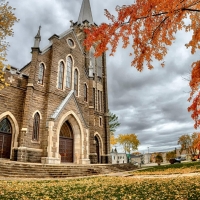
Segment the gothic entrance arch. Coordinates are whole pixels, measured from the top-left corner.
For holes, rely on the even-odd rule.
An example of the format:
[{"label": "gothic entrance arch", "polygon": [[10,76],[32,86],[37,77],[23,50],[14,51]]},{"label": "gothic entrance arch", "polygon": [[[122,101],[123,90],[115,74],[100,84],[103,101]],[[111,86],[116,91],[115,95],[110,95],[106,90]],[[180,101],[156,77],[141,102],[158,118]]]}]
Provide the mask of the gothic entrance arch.
[{"label": "gothic entrance arch", "polygon": [[10,121],[6,118],[4,118],[4,119],[0,121],[0,158],[8,158],[8,159],[10,158],[10,154],[12,138],[12,129]]},{"label": "gothic entrance arch", "polygon": [[97,163],[101,163],[101,160],[100,155],[101,157],[100,150],[100,144],[99,140],[97,136],[95,136],[96,152],[97,156]]},{"label": "gothic entrance arch", "polygon": [[69,122],[67,121],[65,121],[62,126],[60,130],[59,147],[59,151],[61,158],[61,162],[73,162],[73,154],[74,142],[73,131]]}]

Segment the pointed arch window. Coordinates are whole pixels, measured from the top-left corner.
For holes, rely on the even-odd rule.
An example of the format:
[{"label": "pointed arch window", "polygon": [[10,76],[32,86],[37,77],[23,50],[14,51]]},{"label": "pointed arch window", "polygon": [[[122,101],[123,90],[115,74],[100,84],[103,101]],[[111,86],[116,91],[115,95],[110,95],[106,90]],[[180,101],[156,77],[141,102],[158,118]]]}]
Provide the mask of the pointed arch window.
[{"label": "pointed arch window", "polygon": [[95,73],[95,55],[94,57],[95,51],[94,47],[91,47],[89,54],[90,58],[90,67],[93,68],[93,73]]},{"label": "pointed arch window", "polygon": [[64,71],[64,63],[62,62],[60,62],[59,67],[58,81],[58,89],[63,89],[63,85]]},{"label": "pointed arch window", "polygon": [[6,118],[4,119],[0,122],[0,132],[5,133],[12,133],[12,130],[10,121]]},{"label": "pointed arch window", "polygon": [[87,101],[87,86],[88,85],[84,84],[84,101],[88,102]]},{"label": "pointed arch window", "polygon": [[42,62],[39,66],[38,80],[38,84],[44,85],[43,84],[44,74],[44,70],[45,68],[43,63]]},{"label": "pointed arch window", "polygon": [[78,71],[79,70],[75,69],[74,74],[74,92],[75,96],[78,96]]},{"label": "pointed arch window", "polygon": [[39,134],[40,120],[40,116],[38,112],[34,115],[33,127],[33,131],[32,140],[37,141],[39,140]]},{"label": "pointed arch window", "polygon": [[73,63],[72,58],[73,57],[69,56],[67,58],[67,69],[66,82],[66,86],[67,88],[71,88],[71,78],[72,74],[71,76],[72,72],[72,65]]},{"label": "pointed arch window", "polygon": [[97,76],[101,78],[102,78],[102,56],[98,56],[100,57],[97,57],[96,62],[97,60]]}]

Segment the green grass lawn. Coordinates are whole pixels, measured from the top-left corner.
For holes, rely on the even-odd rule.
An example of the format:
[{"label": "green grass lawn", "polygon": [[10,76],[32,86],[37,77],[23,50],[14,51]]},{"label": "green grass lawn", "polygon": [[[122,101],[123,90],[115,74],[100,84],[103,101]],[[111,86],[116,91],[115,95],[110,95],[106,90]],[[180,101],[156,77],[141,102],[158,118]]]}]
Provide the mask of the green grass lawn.
[{"label": "green grass lawn", "polygon": [[46,200],[50,199],[61,200],[89,200],[93,199],[102,200],[129,200],[127,199],[139,200],[196,200],[200,199],[200,176],[190,178],[192,177],[186,177],[170,179],[137,179],[129,177],[105,177],[91,178],[71,180],[62,180],[58,181],[54,180],[50,181],[0,181],[0,199],[11,200],[17,199],[24,200]]},{"label": "green grass lawn", "polygon": [[189,173],[200,172],[200,163],[199,161],[197,162],[186,162],[178,163],[174,164],[164,165],[149,167],[142,169],[138,171],[132,172],[134,174],[178,174]]}]

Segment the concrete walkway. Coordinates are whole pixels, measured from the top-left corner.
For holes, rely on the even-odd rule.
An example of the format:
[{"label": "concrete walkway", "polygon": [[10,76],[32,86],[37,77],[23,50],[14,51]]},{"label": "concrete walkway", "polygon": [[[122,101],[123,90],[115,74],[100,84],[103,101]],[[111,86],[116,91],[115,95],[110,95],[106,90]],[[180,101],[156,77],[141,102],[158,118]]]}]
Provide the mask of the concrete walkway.
[{"label": "concrete walkway", "polygon": [[185,177],[200,176],[200,173],[192,173],[180,174],[176,174],[160,175],[143,175],[133,174],[134,171],[126,171],[128,172],[124,172],[114,173],[106,174],[106,176],[119,177],[127,177],[139,179],[143,179],[148,178],[146,179],[153,178],[172,178]]}]

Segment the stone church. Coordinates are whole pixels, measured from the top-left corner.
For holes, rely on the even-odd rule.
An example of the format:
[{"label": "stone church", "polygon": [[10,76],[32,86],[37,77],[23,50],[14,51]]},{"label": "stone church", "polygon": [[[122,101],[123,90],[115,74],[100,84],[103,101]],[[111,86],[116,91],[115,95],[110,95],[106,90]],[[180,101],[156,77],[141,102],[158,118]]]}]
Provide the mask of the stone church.
[{"label": "stone church", "polygon": [[10,69],[5,69],[5,79],[11,85],[0,91],[0,158],[10,159],[15,161],[24,162],[31,162],[47,164],[52,164],[69,163],[80,164],[111,163],[110,148],[108,105],[106,63],[106,53],[96,59],[94,56],[95,46],[91,47],[90,51],[86,51],[83,45],[83,41],[86,36],[83,30],[85,26],[96,26],[93,19],[89,0],[83,0],[79,15],[77,22],[72,22],[68,30],[59,35],[54,34],[49,39],[49,44],[45,49],[41,50],[39,45],[41,40],[40,27],[35,37],[35,41],[32,48],[32,58],[29,63],[19,70],[13,67]]}]

